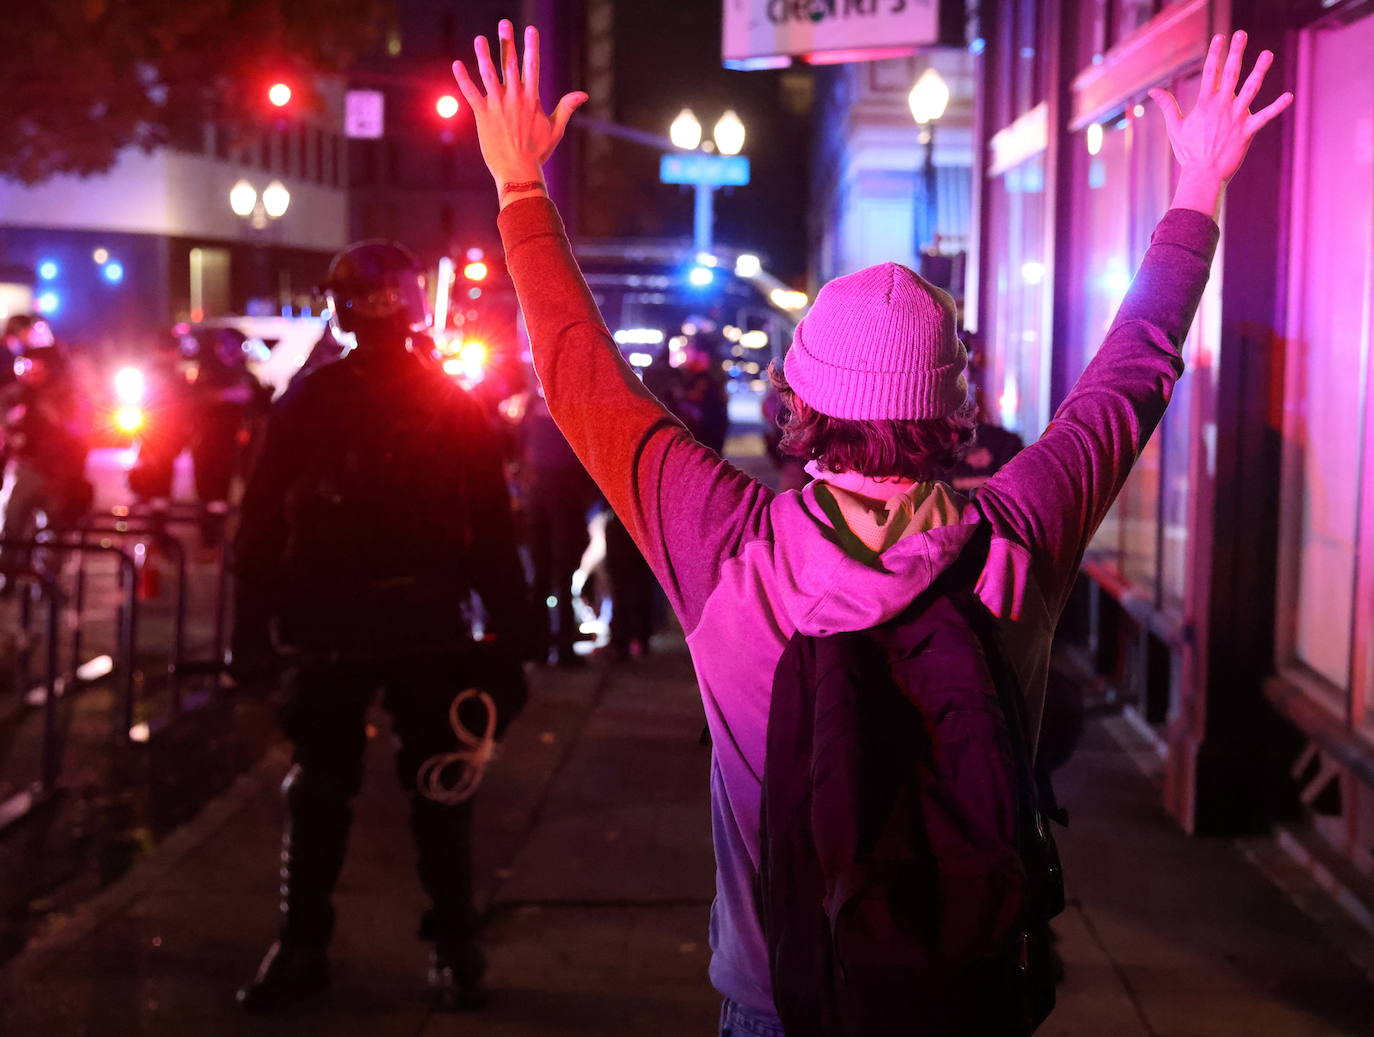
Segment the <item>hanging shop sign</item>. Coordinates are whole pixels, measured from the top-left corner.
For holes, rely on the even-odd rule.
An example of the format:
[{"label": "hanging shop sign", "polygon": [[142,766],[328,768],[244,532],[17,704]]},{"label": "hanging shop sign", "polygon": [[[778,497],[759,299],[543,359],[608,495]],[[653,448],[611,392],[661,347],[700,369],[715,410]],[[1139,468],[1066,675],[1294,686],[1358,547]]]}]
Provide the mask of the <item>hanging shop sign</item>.
[{"label": "hanging shop sign", "polygon": [[727,68],[750,69],[786,66],[794,57],[815,64],[868,60],[906,54],[939,41],[939,0],[724,0],[723,61]]}]

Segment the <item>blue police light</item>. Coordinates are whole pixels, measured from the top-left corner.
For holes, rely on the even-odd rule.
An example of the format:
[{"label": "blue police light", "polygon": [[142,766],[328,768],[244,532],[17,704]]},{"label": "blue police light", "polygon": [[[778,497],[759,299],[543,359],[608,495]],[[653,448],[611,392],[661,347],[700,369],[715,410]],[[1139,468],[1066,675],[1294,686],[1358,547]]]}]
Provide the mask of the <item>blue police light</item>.
[{"label": "blue police light", "polygon": [[696,287],[706,287],[713,283],[715,275],[713,270],[708,267],[701,265],[697,265],[692,268],[687,276],[690,284]]},{"label": "blue police light", "polygon": [[111,261],[102,266],[102,273],[107,282],[113,284],[117,284],[122,281],[124,274],[124,268],[118,261]]},{"label": "blue police light", "polygon": [[38,273],[40,278],[44,280],[53,280],[59,275],[59,266],[54,260],[45,260],[40,263],[38,267]]},{"label": "blue police light", "polygon": [[46,315],[56,312],[60,306],[60,297],[55,291],[47,291],[40,294],[35,300],[35,306],[38,312]]}]

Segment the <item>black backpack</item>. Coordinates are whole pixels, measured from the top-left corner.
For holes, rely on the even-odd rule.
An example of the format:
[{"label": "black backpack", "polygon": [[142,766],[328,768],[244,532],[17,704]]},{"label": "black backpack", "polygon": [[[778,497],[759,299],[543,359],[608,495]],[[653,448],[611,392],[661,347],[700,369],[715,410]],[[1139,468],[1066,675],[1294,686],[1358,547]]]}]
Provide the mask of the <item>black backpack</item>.
[{"label": "black backpack", "polygon": [[987,552],[989,533],[985,522],[959,560],[897,619],[869,631],[791,639],[775,674],[767,734],[758,901],[769,952],[774,1001],[788,1037],[889,1034],[1018,1036],[1031,1033],[1053,1008],[1055,976],[1048,920],[1063,909],[1062,875],[1034,782],[1021,692],[998,650],[990,617],[972,590]]}]

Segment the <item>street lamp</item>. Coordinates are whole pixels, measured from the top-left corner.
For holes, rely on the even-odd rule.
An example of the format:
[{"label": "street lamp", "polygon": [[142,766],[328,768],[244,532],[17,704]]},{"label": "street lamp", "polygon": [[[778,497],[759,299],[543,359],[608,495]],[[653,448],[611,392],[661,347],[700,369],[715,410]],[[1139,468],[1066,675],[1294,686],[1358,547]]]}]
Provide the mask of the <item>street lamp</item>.
[{"label": "street lamp", "polygon": [[732,109],[726,111],[717,122],[713,131],[713,137],[718,151],[724,155],[737,155],[742,151],[746,136],[745,127],[736,112]]},{"label": "street lamp", "polygon": [[670,139],[675,147],[690,151],[697,149],[701,142],[702,136],[702,126],[690,108],[684,108],[670,125],[669,132]]},{"label": "street lamp", "polygon": [[289,208],[291,198],[289,190],[278,180],[272,180],[260,193],[247,179],[239,179],[229,191],[229,205],[234,214],[245,220],[255,234],[255,256],[259,286],[267,284],[268,259],[262,233],[269,223],[283,216]]},{"label": "street lamp", "polygon": [[274,180],[262,191],[262,202],[265,213],[271,219],[279,218],[284,215],[290,204],[290,194],[287,188],[279,181]]},{"label": "street lamp", "polygon": [[273,180],[259,193],[247,179],[241,179],[234,184],[229,193],[229,205],[234,214],[248,221],[254,230],[262,230],[270,221],[282,217],[289,208],[291,198],[289,190],[278,180]]},{"label": "street lamp", "polygon": [[926,243],[934,241],[937,221],[937,185],[933,159],[935,122],[945,113],[951,92],[940,73],[933,67],[928,67],[918,79],[909,94],[908,101],[912,116],[920,128],[919,141],[923,147],[923,161],[920,176],[917,180],[917,193],[913,223],[915,252],[918,262]]},{"label": "street lamp", "polygon": [[[711,254],[713,244],[714,192],[719,183],[704,178],[706,174],[701,173],[702,179],[675,180],[676,183],[692,183],[695,189],[694,228],[694,249],[699,254]],[[746,138],[746,128],[736,112],[731,108],[721,115],[713,128],[713,141],[707,143],[704,149],[709,152],[713,148],[722,156],[737,156],[742,151]],[[676,148],[694,152],[702,146],[702,125],[690,108],[683,108],[669,126],[669,138]]]},{"label": "street lamp", "polygon": [[248,181],[241,179],[234,184],[229,193],[229,205],[234,214],[243,218],[250,217],[257,204],[257,191]]}]

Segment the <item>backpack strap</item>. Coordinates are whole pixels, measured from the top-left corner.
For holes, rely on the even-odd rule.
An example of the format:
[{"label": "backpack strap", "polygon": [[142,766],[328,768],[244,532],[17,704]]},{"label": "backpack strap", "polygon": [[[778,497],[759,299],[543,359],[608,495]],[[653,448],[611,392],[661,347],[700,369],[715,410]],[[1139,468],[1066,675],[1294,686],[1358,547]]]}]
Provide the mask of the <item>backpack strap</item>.
[{"label": "backpack strap", "polygon": [[1069,815],[1058,803],[1047,772],[1042,773],[1036,766],[1024,696],[1017,675],[1005,656],[993,616],[976,594],[975,586],[987,559],[991,540],[991,526],[984,518],[963,552],[946,573],[952,579],[945,592],[960,610],[982,646],[996,692],[1005,717],[1017,770],[1023,825],[1023,858],[1039,911],[1047,919],[1060,913],[1064,906],[1063,878],[1057,848],[1045,820],[1050,819],[1066,827]]}]

